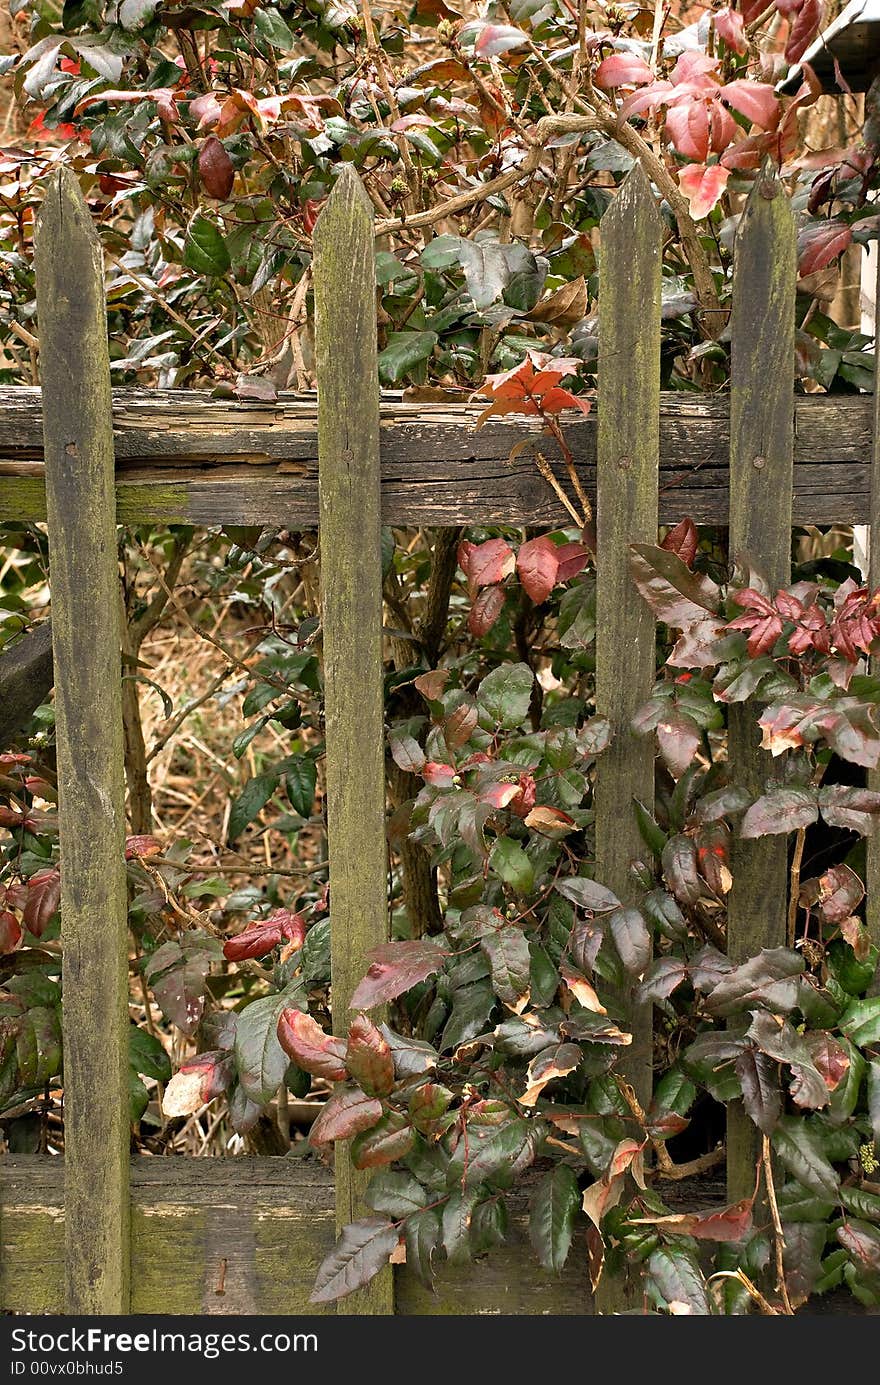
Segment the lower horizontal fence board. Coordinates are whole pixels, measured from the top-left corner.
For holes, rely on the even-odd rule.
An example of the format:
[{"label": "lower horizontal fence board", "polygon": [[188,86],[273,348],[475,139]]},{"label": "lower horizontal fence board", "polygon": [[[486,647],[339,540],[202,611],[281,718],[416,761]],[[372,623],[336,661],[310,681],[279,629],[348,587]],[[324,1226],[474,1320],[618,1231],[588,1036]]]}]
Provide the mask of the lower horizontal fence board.
[{"label": "lower horizontal fence board", "polygon": [[[281,1158],[191,1159],[174,1157],[133,1159],[131,1169],[132,1213],[132,1312],[136,1314],[310,1314],[322,1311],[307,1303],[317,1268],[335,1238],[335,1219],[332,1175],[316,1164]],[[30,1156],[0,1158],[0,1312],[55,1313],[63,1311],[63,1160]],[[441,1267],[435,1296],[401,1266],[396,1273],[395,1297],[397,1314],[582,1314],[590,1312],[585,1256],[574,1249],[569,1267],[558,1279],[540,1270],[526,1242],[521,1224],[513,1226],[508,1244],[471,1266]]]},{"label": "lower horizontal fence board", "polygon": [[[113,398],[119,522],[276,524],[281,513],[287,525],[312,526],[317,522],[317,434],[315,401],[283,395],[276,404],[239,404],[196,392],[116,391]],[[385,523],[439,525],[501,523],[534,525],[567,521],[564,510],[525,449],[511,462],[510,451],[520,440],[542,436],[536,421],[516,416],[493,420],[475,431],[479,405],[419,405],[387,396],[381,409],[382,505]],[[872,401],[868,396],[813,396],[795,398],[794,522],[799,523],[866,522],[869,516]],[[689,513],[697,522],[724,524],[728,515],[729,406],[726,397],[661,395],[660,520],[667,523]],[[0,389],[0,522],[45,518],[39,389]],[[589,490],[594,484],[597,411],[586,418],[563,415],[562,423]],[[545,436],[540,447],[552,460],[555,446]],[[559,481],[568,486],[560,464]]]},{"label": "lower horizontal fence board", "polygon": [[[332,1174],[314,1162],[273,1157],[206,1159],[135,1157],[131,1165],[132,1222],[131,1311],[135,1314],[330,1314],[308,1303],[315,1271],[335,1238],[335,1216]],[[402,1266],[395,1270],[395,1302],[397,1315],[588,1315],[593,1313],[586,1271],[586,1244],[582,1233],[576,1234],[566,1270],[557,1279],[540,1269],[528,1244],[522,1218],[513,1217],[507,1243],[470,1266],[440,1266],[434,1295]],[[63,1161],[57,1157],[0,1156],[0,1313],[53,1314],[63,1312]],[[710,1177],[661,1187],[672,1210],[706,1210],[724,1205],[724,1180]],[[810,1315],[879,1315],[880,1311],[863,1309],[845,1289],[812,1300],[800,1312]]]}]

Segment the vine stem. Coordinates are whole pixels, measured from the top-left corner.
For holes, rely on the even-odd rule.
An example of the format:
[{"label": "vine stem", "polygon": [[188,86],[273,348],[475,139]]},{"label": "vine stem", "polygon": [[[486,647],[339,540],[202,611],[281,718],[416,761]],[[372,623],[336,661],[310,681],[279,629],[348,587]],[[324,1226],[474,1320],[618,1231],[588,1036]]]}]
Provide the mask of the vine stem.
[{"label": "vine stem", "polygon": [[784,1234],[777,1202],[772,1167],[770,1139],[765,1133],[762,1137],[762,1149],[761,1160],[774,1230],[774,1247],[777,1287],[780,1294],[786,1315],[794,1315],[786,1283],[784,1264]]}]

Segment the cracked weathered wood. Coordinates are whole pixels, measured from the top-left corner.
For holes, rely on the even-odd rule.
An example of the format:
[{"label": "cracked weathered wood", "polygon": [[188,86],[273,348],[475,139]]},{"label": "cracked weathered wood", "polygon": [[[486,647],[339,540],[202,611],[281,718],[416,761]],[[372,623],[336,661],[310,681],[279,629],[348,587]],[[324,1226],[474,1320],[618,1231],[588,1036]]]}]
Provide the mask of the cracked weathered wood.
[{"label": "cracked weathered wood", "polygon": [[[319,448],[320,552],[325,713],[328,851],[330,862],[332,1012],[335,1032],[345,1035],[350,1019],[349,999],[368,966],[367,953],[388,937],[387,866],[385,827],[384,713],[378,379],[373,215],[371,204],[352,166],[343,164],[334,190],[315,227],[313,269],[315,294]],[[372,1174],[354,1169],[347,1143],[336,1146],[336,1206],[338,1228],[365,1214],[362,1195]],[[389,1268],[346,1301],[345,1312],[384,1314],[394,1312],[392,1275]]]},{"label": "cracked weathered wood", "polygon": [[[631,734],[631,717],[649,696],[656,676],[655,620],[632,580],[628,556],[631,542],[656,542],[658,511],[661,255],[661,224],[650,185],[640,165],[636,165],[601,222],[599,391],[604,404],[598,430],[597,551],[596,711],[612,723],[612,741],[597,762],[595,796],[596,876],[627,905],[638,905],[643,892],[632,878],[631,865],[646,853],[633,808],[634,798],[652,808],[654,796],[654,739]],[[652,1002],[635,1006],[630,993],[623,1000],[633,1039],[620,1068],[647,1109],[652,1093]],[[607,1313],[628,1305],[623,1285],[607,1276],[599,1284],[598,1304]]]},{"label": "cracked weathered wood", "polygon": [[[119,522],[275,524],[282,513],[285,523],[305,527],[318,521],[316,399],[283,394],[275,404],[237,403],[194,391],[117,390],[113,392]],[[439,525],[504,523],[537,525],[566,522],[566,513],[525,452],[511,462],[509,453],[518,441],[539,431],[534,420],[513,417],[495,420],[475,431],[480,404],[425,405],[386,394],[381,403],[382,514],[385,523]],[[795,523],[866,523],[869,518],[873,401],[865,396],[798,396],[789,403],[795,434],[794,515]],[[728,519],[729,403],[727,398],[666,393],[660,396],[661,522],[674,522],[689,513],[699,523],[724,524]],[[39,390],[0,387],[0,520],[33,520],[45,517]],[[574,413],[561,418],[588,489],[594,490],[598,406],[587,420]],[[546,439],[541,447],[553,458],[554,446]]]},{"label": "cracked weathered wood", "polygon": [[[757,179],[740,222],[736,243],[732,317],[730,505],[730,558],[748,560],[774,590],[790,582],[793,432],[790,402],[794,386],[796,249],[793,211],[781,183],[768,173]],[[737,964],[763,949],[786,945],[788,838],[771,836],[749,841],[735,840],[733,854],[733,884],[728,903],[728,953]],[[732,782],[747,787],[756,798],[779,766],[761,746],[755,706],[749,702],[729,708],[729,756]],[[753,1193],[758,1145],[755,1127],[739,1102],[728,1105],[727,1136],[728,1185],[731,1202]]]},{"label": "cracked weathered wood", "polygon": [[68,1313],[117,1314],[129,1311],[129,1213],[128,976],[118,570],[110,380],[101,249],[75,175],[63,167],[48,185],[38,225],[35,256],[40,337],[56,706],[60,850],[62,866],[63,1015],[66,1173],[65,1302]]}]

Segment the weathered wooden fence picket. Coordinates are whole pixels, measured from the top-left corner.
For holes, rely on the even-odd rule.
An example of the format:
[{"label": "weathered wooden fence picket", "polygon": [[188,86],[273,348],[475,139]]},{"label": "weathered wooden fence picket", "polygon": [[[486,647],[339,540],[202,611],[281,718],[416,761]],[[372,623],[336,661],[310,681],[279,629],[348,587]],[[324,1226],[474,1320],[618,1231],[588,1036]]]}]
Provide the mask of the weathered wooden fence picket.
[{"label": "weathered wooden fence picket", "polygon": [[[378,394],[372,211],[355,173],[346,166],[317,227],[314,259],[318,398],[241,405],[175,392],[109,392],[101,254],[74,175],[62,172],[48,192],[38,234],[37,267],[43,391],[0,390],[0,521],[49,521],[64,893],[65,1160],[9,1156],[0,1161],[0,1311],[306,1313],[313,1274],[335,1231],[357,1208],[363,1184],[344,1151],[337,1155],[335,1192],[330,1174],[284,1159],[129,1159],[125,1081],[128,1033],[116,523],[320,525],[335,1019],[341,1026],[367,951],[387,936],[380,525],[564,524],[566,511],[530,462],[511,448],[535,423],[508,417],[474,432],[474,406],[419,406]],[[637,166],[602,223],[600,404],[592,416],[565,425],[584,486],[597,501],[597,705],[619,729],[647,694],[654,677],[654,622],[628,579],[627,544],[655,539],[658,523],[683,517],[730,527],[731,556],[747,553],[774,583],[788,580],[792,521],[871,523],[874,578],[880,561],[880,399],[794,396],[794,222],[784,189],[770,176],[759,179],[741,222],[735,251],[731,398],[660,395],[661,222],[648,180]],[[359,1313],[591,1312],[584,1257],[575,1256],[559,1281],[540,1272],[519,1240],[473,1269],[446,1269],[434,1299],[400,1266],[340,1306]],[[653,800],[651,745],[623,735],[600,763],[596,790],[597,874],[626,899],[630,862],[644,852],[631,811],[632,799]],[[786,938],[786,854],[783,840],[740,844],[729,915],[729,950],[737,959]],[[750,1124],[734,1110],[729,1126],[728,1179],[732,1198],[752,1191],[755,1160]],[[729,752],[741,775],[760,783],[770,764],[734,707]],[[652,1088],[650,1015],[640,1012],[627,1075],[644,1101]],[[869,840],[869,928],[880,941],[880,843]],[[599,1306],[620,1301],[613,1285]]]}]

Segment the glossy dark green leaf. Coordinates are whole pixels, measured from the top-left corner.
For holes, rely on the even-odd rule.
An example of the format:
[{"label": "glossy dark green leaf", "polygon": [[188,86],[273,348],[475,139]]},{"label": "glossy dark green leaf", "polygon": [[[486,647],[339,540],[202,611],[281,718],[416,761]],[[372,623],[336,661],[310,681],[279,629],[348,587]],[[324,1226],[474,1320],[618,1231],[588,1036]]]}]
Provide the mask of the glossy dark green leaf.
[{"label": "glossy dark green leaf", "polygon": [[534,674],[527,664],[502,664],[488,674],[479,684],[476,695],[478,707],[483,717],[491,727],[512,730],[520,726],[527,716],[534,686]]},{"label": "glossy dark green leaf", "polygon": [[572,1169],[566,1164],[558,1164],[544,1175],[530,1198],[529,1233],[531,1242],[541,1264],[547,1270],[556,1274],[560,1273],[568,1257],[577,1215],[580,1209],[580,1193],[577,1179]]},{"label": "glossy dark green leaf", "polygon": [[279,1042],[277,1033],[279,1019],[283,1010],[291,1008],[307,1011],[307,997],[298,979],[286,991],[254,1000],[239,1013],[236,1028],[234,1048],[236,1068],[241,1087],[249,1100],[259,1105],[267,1103],[282,1084],[290,1060]]},{"label": "glossy dark green leaf", "polygon": [[836,1199],[839,1182],[838,1175],[826,1157],[817,1136],[802,1117],[782,1115],[772,1133],[773,1148],[788,1172],[816,1196]]},{"label": "glossy dark green leaf", "polygon": [[486,931],[480,939],[480,947],[490,962],[492,987],[495,993],[504,1004],[518,1013],[524,1008],[529,998],[531,959],[528,942],[522,929],[510,923]]},{"label": "glossy dark green leaf", "polygon": [[693,1315],[710,1315],[710,1308],[705,1281],[696,1256],[688,1247],[680,1244],[672,1244],[659,1247],[652,1252],[647,1261],[647,1272],[649,1281],[657,1291],[665,1304],[678,1303],[685,1304]]},{"label": "glossy dark green leaf", "polygon": [[210,276],[221,276],[227,273],[231,265],[230,254],[223,234],[218,224],[199,211],[190,221],[184,243],[184,264],[198,273]]}]

